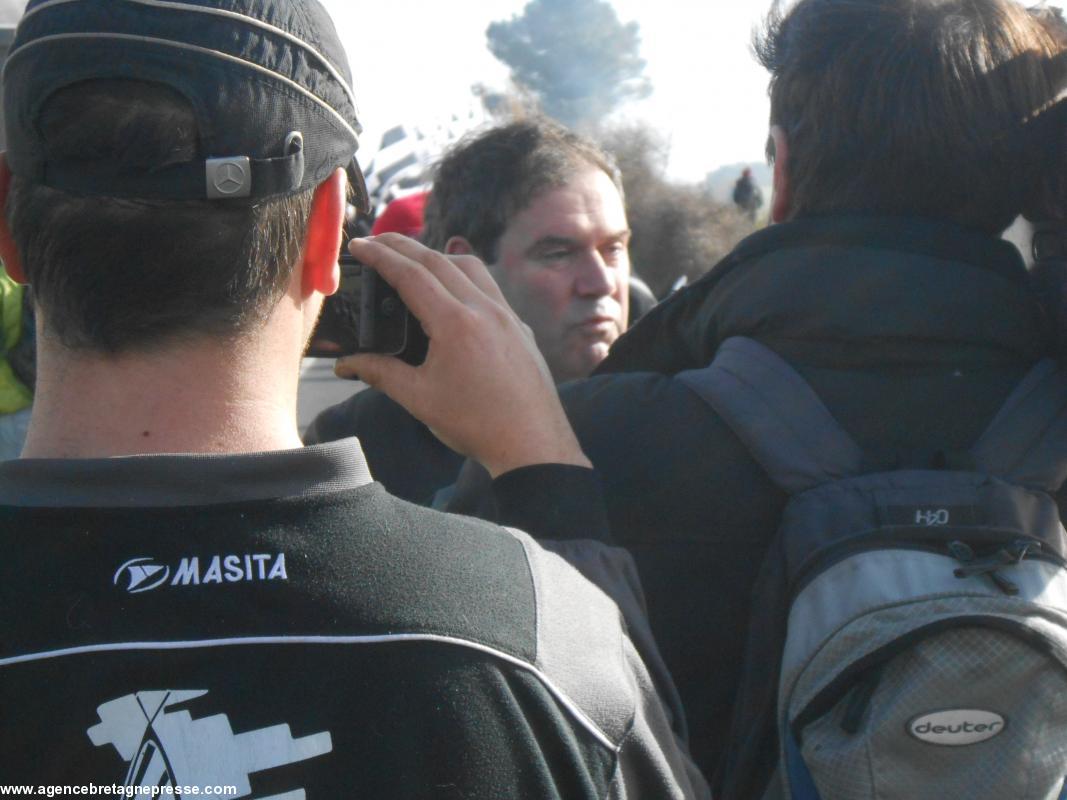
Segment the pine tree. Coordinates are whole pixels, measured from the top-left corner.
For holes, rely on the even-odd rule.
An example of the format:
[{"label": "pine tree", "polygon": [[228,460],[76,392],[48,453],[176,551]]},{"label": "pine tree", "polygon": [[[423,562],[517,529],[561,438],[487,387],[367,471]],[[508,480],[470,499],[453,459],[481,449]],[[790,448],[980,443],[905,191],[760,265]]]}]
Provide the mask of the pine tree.
[{"label": "pine tree", "polygon": [[493,55],[510,68],[512,81],[537,97],[545,113],[567,125],[575,127],[598,122],[625,100],[645,98],[651,91],[651,84],[643,74],[645,62],[640,56],[640,32],[637,22],[622,23],[607,0],[531,0],[520,15],[506,21],[493,22],[487,29],[488,46]]}]

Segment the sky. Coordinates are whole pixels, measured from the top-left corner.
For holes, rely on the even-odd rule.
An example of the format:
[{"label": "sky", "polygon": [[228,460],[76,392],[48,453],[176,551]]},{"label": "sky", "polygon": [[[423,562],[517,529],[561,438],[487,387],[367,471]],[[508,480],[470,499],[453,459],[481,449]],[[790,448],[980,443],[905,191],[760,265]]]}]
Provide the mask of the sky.
[{"label": "sky", "polygon": [[[669,176],[695,182],[722,165],[763,160],[768,121],[767,76],[750,53],[751,36],[770,6],[770,0],[610,0],[622,21],[639,23],[647,76],[652,80],[653,94],[645,101],[626,104],[615,116],[647,121],[665,137],[670,147]],[[454,115],[465,121],[480,116],[480,109],[469,88],[477,82],[499,90],[506,86],[508,70],[489,53],[484,32],[491,22],[519,15],[528,0],[454,0],[446,4],[429,0],[321,0],[331,13],[348,52],[364,129],[360,157],[365,165],[386,130],[401,123],[430,130],[449,123]],[[23,7],[26,0],[0,0],[0,14],[8,7]],[[1051,0],[1050,4],[1065,7],[1067,0]]]},{"label": "sky", "polygon": [[[670,143],[669,177],[696,182],[720,166],[750,161],[763,162],[768,123],[767,76],[750,52],[751,36],[770,7],[770,0],[611,0],[622,22],[638,21],[642,36],[642,53],[655,91],[649,99],[623,107],[619,116],[648,120]],[[369,3],[346,0],[322,0],[335,19],[349,54],[366,134],[361,156],[369,156],[376,148],[382,132],[400,122],[433,127],[456,113],[463,119],[475,107],[469,86],[480,82],[497,89],[506,86],[507,69],[489,54],[484,33],[489,23],[519,14],[528,0],[454,0],[448,4],[424,0],[379,0]],[[1064,7],[1067,0],[1053,0],[1050,4]]]},{"label": "sky", "polygon": [[[762,160],[767,129],[766,75],[748,50],[752,32],[769,6],[769,0],[726,0],[699,3],[692,0],[612,0],[621,21],[640,23],[643,55],[654,90],[649,99],[623,107],[619,116],[648,120],[671,145],[668,174],[680,180],[698,181],[721,164]],[[336,23],[349,55],[365,133],[360,157],[375,150],[382,132],[399,123],[433,127],[457,113],[464,120],[476,105],[469,87],[478,82],[500,89],[506,85],[507,69],[487,51],[485,31],[489,23],[520,14],[527,0],[460,0],[448,4],[423,0],[380,0],[371,4],[346,0],[323,0]]]},{"label": "sky", "polygon": [[[724,164],[762,160],[767,126],[766,75],[749,53],[750,34],[769,6],[770,0],[611,0],[622,22],[638,21],[642,36],[642,52],[654,90],[649,99],[624,106],[617,116],[649,121],[670,143],[669,175],[697,182],[708,172]],[[473,111],[481,118],[480,106],[470,92],[476,82],[497,90],[507,87],[507,69],[487,51],[485,32],[488,24],[520,14],[528,0],[454,0],[448,4],[426,0],[321,0],[333,17],[349,56],[364,134],[359,157],[365,166],[385,131],[401,123],[433,129],[456,115],[466,121]],[[0,0],[0,19],[15,18],[27,0]]]}]

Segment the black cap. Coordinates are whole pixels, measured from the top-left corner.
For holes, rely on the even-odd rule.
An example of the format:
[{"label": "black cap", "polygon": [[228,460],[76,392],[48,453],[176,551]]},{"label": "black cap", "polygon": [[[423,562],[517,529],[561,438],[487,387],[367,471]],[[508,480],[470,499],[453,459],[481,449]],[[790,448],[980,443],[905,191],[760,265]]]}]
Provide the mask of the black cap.
[{"label": "black cap", "polygon": [[[19,25],[3,74],[4,108],[9,163],[13,173],[29,181],[80,194],[164,200],[213,199],[237,202],[293,193],[319,185],[338,167],[347,168],[358,207],[367,208],[366,185],[354,157],[360,131],[347,60],[330,17],[316,0],[31,0]],[[185,97],[193,108],[199,127],[200,160],[137,173],[116,163],[96,161],[48,162],[41,147],[37,123],[42,106],[55,91],[85,80],[123,78],[164,84]]]}]

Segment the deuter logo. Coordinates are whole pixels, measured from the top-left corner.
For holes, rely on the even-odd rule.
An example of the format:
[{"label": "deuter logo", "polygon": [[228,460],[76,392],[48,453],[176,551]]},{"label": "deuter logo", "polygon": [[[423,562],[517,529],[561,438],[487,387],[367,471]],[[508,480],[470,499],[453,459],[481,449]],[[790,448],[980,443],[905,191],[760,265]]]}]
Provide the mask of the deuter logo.
[{"label": "deuter logo", "polygon": [[1003,732],[1008,721],[998,713],[975,709],[954,709],[925,714],[911,720],[907,726],[909,734],[926,743],[945,746],[963,746],[975,744],[992,738]]},{"label": "deuter logo", "polygon": [[203,559],[197,556],[183,557],[174,568],[149,557],[139,557],[128,560],[117,569],[113,578],[113,585],[119,586],[131,594],[149,591],[165,585],[172,587],[184,587],[211,584],[288,580],[285,553],[261,554],[235,554],[210,556]]}]

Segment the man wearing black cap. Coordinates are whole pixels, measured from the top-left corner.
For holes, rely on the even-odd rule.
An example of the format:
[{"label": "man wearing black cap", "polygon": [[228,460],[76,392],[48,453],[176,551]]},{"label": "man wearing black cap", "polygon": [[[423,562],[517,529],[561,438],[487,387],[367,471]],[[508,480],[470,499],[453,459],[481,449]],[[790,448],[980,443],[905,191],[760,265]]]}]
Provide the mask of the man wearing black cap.
[{"label": "man wearing black cap", "polygon": [[[35,286],[39,315],[39,372],[35,414],[23,458],[0,466],[0,510],[5,557],[0,564],[0,778],[6,783],[107,788],[156,796],[189,792],[254,798],[704,796],[612,600],[524,534],[408,506],[372,483],[356,441],[301,448],[295,425],[297,365],[324,296],[335,290],[346,181],[359,133],[345,59],[330,20],[315,1],[40,0],[29,4],[4,75],[8,152],[0,167],[0,253],[11,275]],[[401,291],[432,339],[427,363],[416,370],[364,356],[348,365],[382,381],[457,448],[483,460],[520,516],[525,476],[551,469],[578,483],[591,480],[534,345],[478,261],[437,255],[405,239],[385,237],[353,248]],[[608,547],[569,540],[555,544],[601,564],[622,596],[627,563]],[[556,536],[598,535],[604,524],[593,512]],[[361,177],[350,169],[360,201]]]}]

